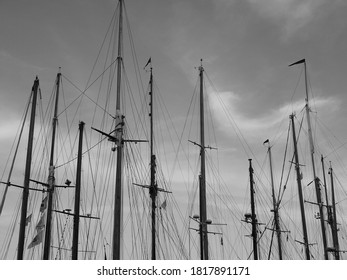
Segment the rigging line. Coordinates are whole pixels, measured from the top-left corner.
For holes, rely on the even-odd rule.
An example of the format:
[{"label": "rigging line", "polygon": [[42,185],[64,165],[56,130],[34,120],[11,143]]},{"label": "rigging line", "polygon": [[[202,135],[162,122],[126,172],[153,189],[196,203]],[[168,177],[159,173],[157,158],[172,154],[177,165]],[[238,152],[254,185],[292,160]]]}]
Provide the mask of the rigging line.
[{"label": "rigging line", "polygon": [[[105,188],[103,191],[101,197],[98,197],[96,191],[96,187],[97,173],[95,177],[93,174],[93,171],[91,161],[92,163],[90,153],[88,153],[88,161],[89,165],[88,165],[91,172],[90,171],[92,181],[93,199],[93,201],[95,196],[97,213],[99,217],[103,217],[104,215],[105,208],[104,207],[102,211],[100,208],[101,202],[103,201],[103,197],[107,198],[107,192],[105,195]],[[102,222],[99,222],[98,224],[100,228],[100,231],[102,235],[103,237],[104,235],[102,227]],[[87,147],[89,147],[88,140],[86,137],[86,143]],[[112,161],[112,154],[110,154],[109,159],[109,161]],[[106,174],[105,180],[110,179],[108,175]],[[103,185],[108,185],[107,181],[106,184],[100,184]],[[90,147],[89,151],[91,149]],[[106,203],[103,204],[106,205]]]},{"label": "rigging line", "polygon": [[[182,172],[182,170],[180,165],[178,162],[178,157],[180,149],[183,149],[184,154],[188,162],[190,169],[193,170],[190,164],[189,158],[185,151],[182,147],[183,135],[187,125],[189,113],[191,109],[191,107],[193,103],[194,98],[196,94],[193,94],[191,99],[190,102],[183,127],[181,135],[179,136],[176,129],[174,125],[173,126],[174,129],[173,129],[176,135],[179,140],[178,147],[177,145],[177,150],[172,171],[169,177],[171,182],[172,182],[174,174],[174,171],[177,164],[180,166],[181,174]],[[196,89],[198,84],[198,81],[197,81],[194,92],[196,93]],[[187,189],[187,185],[185,185],[186,187],[186,191]],[[188,148],[189,150],[189,145]]]},{"label": "rigging line", "polygon": [[[305,68],[301,67],[301,70],[299,74],[299,79],[298,77],[297,83],[294,90],[292,95],[291,98],[291,104],[292,102],[292,101],[294,97],[294,96],[296,93],[297,88],[301,79],[302,74],[304,69]],[[293,107],[292,110],[293,112]]]},{"label": "rigging line", "polygon": [[[249,151],[255,160],[258,165],[259,167],[260,165],[258,161],[257,158],[254,153],[247,141],[243,135],[241,130],[238,126],[235,120],[228,111],[226,106],[220,97],[217,93],[218,92],[219,94],[219,91],[216,90],[216,88],[210,79],[208,75],[206,75],[212,86],[215,90],[215,94],[219,101],[221,105],[224,112],[228,118],[233,127],[239,141],[243,149],[247,156],[249,156],[249,153],[248,153],[246,148],[247,147]],[[246,143],[246,146],[243,144]],[[242,141],[244,141],[244,143],[243,143]]]},{"label": "rigging line", "polygon": [[[293,165],[294,157],[294,153],[291,160],[291,162],[288,173],[284,186],[287,186],[287,184],[289,180],[290,173]],[[303,123],[304,115],[303,115],[301,120],[299,129],[298,134],[296,141],[300,140],[299,139],[301,130],[303,126],[302,127]],[[279,201],[281,202],[283,198],[284,194],[284,191],[287,189],[285,188],[284,187],[282,195]],[[296,116],[295,117],[296,119]],[[289,134],[289,131],[288,132]]]},{"label": "rigging line", "polygon": [[[336,175],[335,173],[334,176],[335,174],[334,179],[336,179],[345,195],[347,196],[347,191],[342,187],[343,185],[339,179]],[[339,203],[344,200],[339,200],[341,201],[336,202],[337,205]]]},{"label": "rigging line", "polygon": [[[30,106],[32,94],[32,92],[31,91],[29,98],[27,102],[27,106],[26,107],[25,112],[21,118],[22,128],[18,127],[15,138],[16,139],[18,135],[18,133],[21,135],[21,131],[20,134],[19,132],[20,130],[22,131],[23,129],[27,114],[28,111]],[[9,155],[5,164],[5,168],[4,169],[1,177],[1,181],[3,181],[3,177],[5,176],[6,166],[7,166],[10,159],[10,156],[12,152],[15,145],[15,141],[13,141],[10,151]],[[21,136],[20,136],[19,137],[17,145],[18,147],[20,140]]]},{"label": "rigging line", "polygon": [[[22,135],[23,130],[24,128],[27,115],[29,108],[31,96],[30,94],[29,102],[28,102],[26,110],[23,117],[22,125],[20,129],[20,133],[18,130],[16,135],[18,135],[18,131],[19,133],[18,140],[13,157],[12,163],[10,168],[7,182],[10,182],[12,176],[12,172],[14,167],[15,162]],[[5,201],[6,198],[9,185],[7,183],[2,197],[0,208],[0,217],[2,212]],[[10,156],[14,147],[15,141],[14,141],[10,150],[10,154],[9,155],[6,163],[5,166],[7,166]],[[2,177],[3,177],[6,169],[5,167],[3,173]]]},{"label": "rigging line", "polygon": [[[140,116],[139,112],[138,107],[136,104],[133,92],[131,89],[129,80],[123,64],[123,71],[124,75],[123,75],[126,82],[126,84],[129,94],[130,105],[132,109],[131,111],[134,118],[135,120],[136,115],[133,113],[136,112],[137,116]],[[139,122],[141,126],[142,130],[142,131],[146,131],[144,122],[143,118],[140,117]],[[138,122],[135,122],[135,127],[137,132],[139,131],[138,126]]]},{"label": "rigging line", "polygon": [[[113,40],[114,42],[115,31],[117,26],[117,22],[113,23],[113,28],[110,34],[110,37],[108,46],[106,52],[105,59],[103,67],[103,70],[105,70],[107,64],[110,51],[112,44]],[[110,97],[110,92],[107,88],[106,95],[106,96],[104,108],[108,110],[109,106],[108,105],[109,102],[108,101]],[[104,75],[103,75],[100,82],[98,90],[97,103],[98,103],[100,96],[104,78]],[[96,111],[97,107],[95,105],[92,120],[92,126],[94,123],[96,115]],[[102,129],[104,128],[105,120],[105,111],[102,117],[101,128]],[[90,133],[90,137],[91,139],[92,132],[91,130]],[[112,20],[110,23],[111,26],[112,22]],[[110,71],[111,74],[112,70],[112,68]],[[112,59],[114,56],[111,58]]]},{"label": "rigging line", "polygon": [[[284,174],[285,163],[287,154],[289,140],[290,126],[289,124],[288,129],[286,143],[284,156],[282,168],[280,182],[278,195],[277,200],[278,204],[277,206],[279,209],[280,201],[281,191],[283,178]],[[285,189],[285,187],[283,191],[284,193]],[[283,198],[283,195],[282,196]]]},{"label": "rigging line", "polygon": [[[124,11],[127,27],[129,38],[133,59],[134,69],[138,71],[135,71],[135,72],[137,83],[138,88],[139,92],[145,93],[144,88],[143,82],[140,73],[140,69],[136,52],[135,47],[134,41],[133,39],[131,27],[130,25],[126,7],[125,2],[124,4]],[[141,99],[141,94],[140,97]],[[140,87],[141,85],[141,89]]]},{"label": "rigging line", "polygon": [[341,144],[340,146],[334,149],[329,153],[324,157],[327,157],[336,152],[347,144],[347,142],[342,143],[337,137],[337,136],[333,134],[335,133],[331,133],[333,132],[320,120],[321,119],[317,117],[317,121],[326,129],[328,130],[330,134],[332,134],[335,139]]},{"label": "rigging line", "polygon": [[[105,137],[91,147],[82,153],[82,155],[86,154],[87,153],[91,150],[97,146],[108,137]],[[55,169],[57,169],[77,159],[77,157],[74,158],[62,164],[55,167]]]},{"label": "rigging line", "polygon": [[[65,111],[65,118],[66,124],[68,136],[66,137],[70,136],[70,130],[72,126],[72,121],[70,125],[69,123],[67,111]],[[64,104],[65,108],[66,106],[65,93],[63,80],[62,77],[60,83],[61,87],[62,97]],[[71,137],[69,137],[69,144],[71,148],[72,146]],[[66,138],[62,143],[64,144],[62,144],[64,147],[67,140]]]},{"label": "rigging line", "polygon": [[116,58],[93,82],[84,90],[79,89],[77,85],[76,85],[69,79],[64,75],[62,74],[63,77],[74,87],[80,92],[80,95],[73,100],[58,116],[58,117],[70,107],[75,101],[79,99],[82,95],[86,97],[93,103],[107,114],[113,118],[113,116],[102,107],[98,104],[91,98],[86,94],[86,92],[96,81],[100,79],[107,70],[116,62],[117,62],[118,58]]},{"label": "rigging line", "polygon": [[16,211],[13,212],[12,218],[11,220],[12,222],[10,226],[7,231],[2,247],[3,256],[2,259],[7,259],[7,258],[10,248],[12,240],[19,216],[21,204],[21,196],[19,196],[17,200],[16,207],[15,206]]},{"label": "rigging line", "polygon": [[118,4],[113,14],[106,32],[104,36],[104,38],[100,47],[96,58],[90,74],[86,84],[88,86],[89,83],[91,79],[91,77],[93,73],[100,56],[101,52],[106,41],[108,35],[111,28],[112,25],[113,27],[113,23],[115,20],[115,18],[118,13],[117,13],[119,5],[120,4]]}]

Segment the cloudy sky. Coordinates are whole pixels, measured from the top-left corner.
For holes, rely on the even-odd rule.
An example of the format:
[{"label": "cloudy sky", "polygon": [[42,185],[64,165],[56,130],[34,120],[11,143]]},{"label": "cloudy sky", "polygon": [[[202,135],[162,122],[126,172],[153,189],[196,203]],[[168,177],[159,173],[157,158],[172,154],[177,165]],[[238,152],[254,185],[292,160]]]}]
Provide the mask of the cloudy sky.
[{"label": "cloudy sky", "polygon": [[[217,135],[221,138],[220,143],[231,158],[230,167],[234,166],[244,186],[247,181],[248,157],[255,157],[262,163],[267,154],[262,144],[266,138],[275,139],[282,150],[280,139],[288,124],[288,116],[294,110],[299,114],[304,104],[304,86],[301,65],[289,68],[290,63],[306,57],[310,86],[310,98],[314,97],[313,110],[332,134],[332,138],[342,147],[339,151],[343,164],[347,138],[344,127],[347,121],[347,55],[347,2],[343,0],[153,0],[143,1],[127,0],[125,3],[139,63],[144,65],[148,58],[152,57],[155,76],[170,114],[178,119],[186,114],[198,75],[196,68],[202,59],[207,75],[213,82],[213,86],[208,86],[208,102]],[[42,93],[50,94],[58,68],[62,67],[62,73],[82,88],[86,85],[93,64],[116,5],[118,1],[75,0],[50,1],[0,0],[0,140],[1,172],[20,121],[35,75],[39,76]],[[331,154],[332,148],[322,148],[322,153]],[[246,140],[245,148],[239,143]],[[245,173],[238,173],[243,168]]]}]

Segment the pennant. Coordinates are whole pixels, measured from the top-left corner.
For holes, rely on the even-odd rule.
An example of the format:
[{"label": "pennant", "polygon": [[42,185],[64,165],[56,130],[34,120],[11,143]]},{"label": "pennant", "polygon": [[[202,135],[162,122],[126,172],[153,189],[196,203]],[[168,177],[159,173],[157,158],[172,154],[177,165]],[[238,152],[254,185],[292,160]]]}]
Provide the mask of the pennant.
[{"label": "pennant", "polygon": [[160,208],[166,210],[167,203],[165,199],[164,201],[161,205]]},{"label": "pennant", "polygon": [[36,236],[35,236],[30,244],[29,243],[28,249],[29,249],[41,243],[42,243],[43,237],[43,235],[44,231],[39,231],[41,232],[38,232]]},{"label": "pennant", "polygon": [[295,65],[303,63],[305,63],[305,59],[301,59],[303,60],[300,60],[289,65],[289,67]]},{"label": "pennant", "polygon": [[40,212],[42,213],[47,207],[47,203],[48,197],[47,195],[42,201],[40,208]]},{"label": "pennant", "polygon": [[32,214],[30,214],[26,219],[25,226],[26,226],[31,222]]},{"label": "pennant", "polygon": [[264,141],[263,144],[263,145],[267,143],[269,143],[269,139],[268,139]]},{"label": "pennant", "polygon": [[148,65],[149,63],[150,65],[151,61],[151,56],[148,61],[144,67],[144,70]]},{"label": "pennant", "polygon": [[38,232],[44,229],[45,227],[45,221],[46,215],[44,214],[42,215],[41,216],[41,217],[37,225],[36,224],[36,229]]}]

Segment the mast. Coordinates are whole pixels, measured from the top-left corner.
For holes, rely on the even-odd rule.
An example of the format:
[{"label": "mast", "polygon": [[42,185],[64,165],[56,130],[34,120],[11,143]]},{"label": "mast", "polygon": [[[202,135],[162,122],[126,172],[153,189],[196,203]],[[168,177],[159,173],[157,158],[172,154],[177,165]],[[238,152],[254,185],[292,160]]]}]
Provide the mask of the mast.
[{"label": "mast", "polygon": [[258,255],[257,236],[257,221],[255,211],[254,191],[254,187],[253,172],[254,172],[252,166],[252,159],[249,159],[249,169],[250,183],[250,187],[251,207],[251,217],[252,229],[253,249],[254,260],[258,260]]},{"label": "mast", "polygon": [[121,102],[121,80],[122,56],[123,34],[123,0],[119,0],[119,19],[118,42],[117,72],[117,83],[116,92],[117,96],[116,105],[116,135],[115,135],[117,142],[117,154],[116,177],[115,193],[114,210],[113,240],[112,247],[112,255],[114,260],[119,260],[121,256],[121,231],[122,209],[122,181],[123,161],[122,163],[123,155],[123,148],[124,144],[123,137],[123,128],[124,124],[123,120],[124,116],[121,114],[121,110],[120,106]]},{"label": "mast", "polygon": [[78,148],[77,169],[76,183],[75,190],[74,215],[73,237],[72,252],[72,259],[77,261],[78,257],[78,249],[79,231],[79,227],[80,205],[80,198],[81,180],[81,176],[82,156],[83,136],[83,132],[85,123],[80,121],[79,126],[79,143]]},{"label": "mast", "polygon": [[[330,205],[329,204],[328,194],[326,177],[325,173],[325,169],[324,158],[322,154],[321,157],[321,163],[322,167],[323,179],[325,195],[327,212],[327,223],[330,225],[332,238],[334,246],[335,249],[334,229],[334,220],[332,210],[332,206]],[[336,257],[335,255],[335,251],[333,251],[334,256]],[[330,169],[328,173],[330,174]],[[328,248],[326,249],[329,251],[330,251]]]},{"label": "mast", "polygon": [[150,120],[150,150],[151,160],[150,165],[151,169],[150,182],[150,186],[149,190],[151,199],[152,200],[151,204],[151,212],[152,226],[151,237],[152,241],[151,254],[151,259],[154,260],[156,259],[156,239],[155,241],[156,233],[156,200],[158,191],[158,187],[157,187],[155,174],[156,172],[156,157],[154,154],[153,144],[154,144],[153,121],[153,79],[152,66],[150,69],[150,93],[149,91],[150,99],[150,114],[149,112]]},{"label": "mast", "polygon": [[51,241],[51,228],[52,222],[53,200],[53,195],[55,186],[54,165],[54,155],[56,128],[58,120],[58,111],[59,91],[61,75],[60,70],[57,75],[56,82],[56,93],[54,113],[52,125],[52,138],[50,156],[49,170],[48,183],[48,191],[47,189],[48,194],[47,215],[45,233],[44,249],[43,260],[49,260]]},{"label": "mast", "polygon": [[279,259],[282,260],[282,248],[281,235],[281,231],[279,223],[278,203],[276,201],[274,186],[273,172],[272,163],[272,159],[270,142],[271,141],[267,140],[268,146],[269,162],[270,166],[271,184],[272,191],[273,207],[274,218],[276,235],[277,235],[278,247],[279,255]]},{"label": "mast", "polygon": [[29,192],[29,186],[31,167],[31,163],[33,143],[34,135],[35,117],[36,111],[37,95],[39,86],[39,81],[37,76],[32,87],[32,105],[30,122],[29,131],[27,151],[25,171],[24,184],[22,200],[21,214],[20,223],[20,227],[18,243],[17,260],[23,260],[25,237],[26,220]]},{"label": "mast", "polygon": [[302,179],[300,171],[299,157],[298,156],[297,145],[295,128],[294,119],[294,115],[293,113],[290,117],[292,125],[292,129],[293,141],[294,149],[295,167],[297,180],[298,190],[299,199],[301,215],[303,234],[303,238],[304,242],[306,259],[310,261],[310,254],[309,247],[308,238],[305,215],[304,204],[301,181]]},{"label": "mast", "polygon": [[316,170],[315,166],[314,153],[315,152],[312,131],[311,127],[310,112],[308,92],[307,71],[306,63],[305,58],[301,60],[296,62],[288,66],[292,66],[298,64],[304,63],[305,78],[305,82],[306,100],[305,98],[306,105],[305,105],[307,120],[309,140],[311,159],[313,174],[316,193],[318,208],[319,206],[320,221],[321,225],[322,237],[324,252],[324,258],[328,260],[327,244],[325,226],[324,221],[324,217],[323,206],[321,196],[321,192],[320,188],[319,179],[316,175]]},{"label": "mast", "polygon": [[336,207],[335,196],[334,187],[333,174],[333,170],[330,161],[330,166],[329,171],[331,182],[331,187],[332,205],[332,210],[333,222],[332,220],[333,228],[333,235],[334,253],[335,259],[338,260],[340,259],[339,251],[338,232],[337,226]]},{"label": "mast", "polygon": [[202,58],[201,60],[201,64],[199,68],[198,67],[199,72],[200,82],[200,153],[201,159],[200,182],[200,187],[199,191],[200,201],[200,227],[201,249],[201,259],[208,260],[209,257],[208,252],[208,239],[207,226],[206,219],[207,221],[206,206],[206,185],[205,162],[205,149],[204,126],[204,103],[203,80],[203,75],[204,69],[202,65]]}]

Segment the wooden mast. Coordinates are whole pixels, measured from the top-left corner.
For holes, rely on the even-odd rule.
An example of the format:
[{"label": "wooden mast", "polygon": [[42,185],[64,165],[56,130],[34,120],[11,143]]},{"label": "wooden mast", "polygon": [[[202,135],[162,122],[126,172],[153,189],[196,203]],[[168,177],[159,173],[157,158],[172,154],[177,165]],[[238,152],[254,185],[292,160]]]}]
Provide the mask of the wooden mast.
[{"label": "wooden mast", "polygon": [[251,207],[251,216],[252,230],[253,248],[253,252],[254,260],[258,260],[258,253],[257,234],[257,222],[255,210],[254,191],[254,186],[253,171],[254,173],[252,166],[252,159],[249,159],[249,169],[250,183],[250,187]]},{"label": "wooden mast", "polygon": [[153,80],[152,65],[150,71],[150,93],[149,91],[150,99],[150,104],[149,102],[150,110],[149,114],[150,118],[150,150],[151,160],[150,165],[151,169],[150,176],[150,186],[149,190],[151,199],[151,220],[152,224],[151,237],[152,241],[151,248],[151,259],[154,260],[156,259],[156,200],[158,191],[158,187],[156,183],[156,157],[154,154],[153,144],[154,144],[153,121]]},{"label": "wooden mast", "polygon": [[29,187],[31,167],[31,163],[33,143],[34,135],[35,117],[36,111],[37,95],[39,86],[39,81],[37,76],[32,87],[32,102],[31,117],[30,121],[28,141],[26,161],[24,182],[24,186],[23,191],[21,212],[20,225],[18,244],[17,259],[21,260],[23,259],[25,238],[26,219],[29,193]]},{"label": "wooden mast", "polygon": [[306,259],[310,261],[310,254],[309,247],[307,230],[306,221],[305,215],[304,204],[301,181],[302,179],[300,171],[299,156],[298,158],[297,145],[295,128],[294,119],[294,115],[293,113],[290,117],[292,125],[292,129],[293,143],[294,149],[295,167],[297,180],[298,190],[299,199],[301,215],[303,233],[303,237],[305,250]]},{"label": "wooden mast", "polygon": [[322,235],[322,239],[324,251],[324,259],[328,259],[327,245],[325,225],[324,222],[324,217],[323,206],[321,196],[321,192],[320,188],[319,179],[316,175],[316,170],[315,166],[314,153],[315,153],[314,146],[312,131],[311,127],[310,112],[308,92],[307,71],[306,63],[305,59],[301,60],[289,65],[290,66],[303,63],[304,64],[305,80],[305,88],[306,96],[305,100],[306,104],[305,106],[307,119],[308,130],[309,140],[311,159],[314,181],[316,193],[317,202],[319,209],[321,227]]},{"label": "wooden mast", "polygon": [[80,205],[80,199],[81,181],[81,177],[82,157],[83,135],[84,126],[85,124],[84,122],[80,122],[79,125],[79,142],[78,149],[77,166],[76,181],[75,192],[74,213],[73,239],[72,250],[72,259],[77,261],[78,257],[78,249],[79,231],[79,227]]},{"label": "wooden mast", "polygon": [[115,135],[117,143],[117,155],[116,178],[115,192],[114,211],[113,240],[112,247],[112,255],[114,260],[119,260],[121,257],[121,232],[122,210],[122,191],[123,153],[123,148],[124,144],[123,137],[123,129],[124,123],[123,121],[124,117],[121,113],[121,84],[122,58],[123,36],[123,0],[119,0],[119,19],[118,42],[117,72],[117,85],[116,92],[117,96],[116,105],[116,135]]},{"label": "wooden mast", "polygon": [[276,201],[274,186],[273,172],[272,163],[272,159],[270,141],[268,140],[267,139],[268,145],[269,162],[270,166],[271,184],[272,191],[273,211],[274,215],[275,229],[277,237],[278,245],[279,259],[282,260],[282,248],[281,235],[281,231],[279,221],[278,204]]},{"label": "wooden mast", "polygon": [[332,212],[333,222],[332,220],[333,235],[334,253],[335,259],[338,260],[340,259],[339,248],[338,234],[337,223],[336,210],[335,193],[334,189],[333,170],[331,165],[331,161],[329,171],[331,182],[331,186],[332,206]]},{"label": "wooden mast", "polygon": [[207,226],[206,219],[207,221],[206,206],[206,185],[205,162],[205,149],[204,126],[204,103],[203,80],[203,75],[204,69],[202,65],[202,58],[201,60],[201,64],[198,69],[199,70],[200,84],[200,154],[201,158],[200,183],[199,193],[200,201],[200,227],[201,249],[201,259],[207,260],[209,259],[208,248],[208,237]]},{"label": "wooden mast", "polygon": [[56,82],[56,93],[54,113],[52,125],[52,138],[50,156],[49,170],[48,183],[48,188],[47,190],[48,194],[47,215],[45,233],[44,249],[43,260],[49,260],[51,241],[51,230],[52,222],[53,200],[53,195],[55,186],[54,165],[54,155],[56,128],[58,120],[58,113],[59,91],[61,75],[60,70],[57,75]]}]

